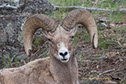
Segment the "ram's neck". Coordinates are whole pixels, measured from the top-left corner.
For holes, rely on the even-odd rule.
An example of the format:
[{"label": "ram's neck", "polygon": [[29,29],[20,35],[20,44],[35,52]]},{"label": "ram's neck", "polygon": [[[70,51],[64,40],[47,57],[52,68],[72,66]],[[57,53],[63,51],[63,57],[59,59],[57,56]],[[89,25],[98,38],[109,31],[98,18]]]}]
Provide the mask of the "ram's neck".
[{"label": "ram's neck", "polygon": [[51,57],[50,61],[51,59],[50,64],[50,70],[53,75],[54,75],[54,79],[59,83],[57,84],[77,84],[78,76],[78,68],[76,59],[73,53],[68,63],[63,63],[59,60],[54,57],[52,52],[50,50],[50,59]]}]

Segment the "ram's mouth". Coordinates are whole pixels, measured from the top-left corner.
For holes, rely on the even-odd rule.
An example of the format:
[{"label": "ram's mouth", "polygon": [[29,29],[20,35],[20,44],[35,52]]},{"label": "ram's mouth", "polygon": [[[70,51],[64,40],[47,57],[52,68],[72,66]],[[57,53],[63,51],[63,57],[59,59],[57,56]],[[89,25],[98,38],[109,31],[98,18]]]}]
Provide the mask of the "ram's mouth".
[{"label": "ram's mouth", "polygon": [[67,59],[63,58],[62,60],[61,58],[61,62],[65,63],[69,61],[69,59]]}]

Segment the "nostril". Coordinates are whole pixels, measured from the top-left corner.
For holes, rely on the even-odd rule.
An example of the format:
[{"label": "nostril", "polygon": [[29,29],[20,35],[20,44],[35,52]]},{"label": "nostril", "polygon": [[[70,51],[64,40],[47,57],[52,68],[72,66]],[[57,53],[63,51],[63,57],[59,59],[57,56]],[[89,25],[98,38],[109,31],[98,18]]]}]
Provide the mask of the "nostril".
[{"label": "nostril", "polygon": [[65,52],[64,55],[67,55],[68,53],[69,52]]},{"label": "nostril", "polygon": [[63,52],[65,53],[60,52],[59,54],[64,57],[65,56],[69,53],[67,52]]},{"label": "nostril", "polygon": [[60,52],[59,54],[62,56],[64,56],[64,54]]}]

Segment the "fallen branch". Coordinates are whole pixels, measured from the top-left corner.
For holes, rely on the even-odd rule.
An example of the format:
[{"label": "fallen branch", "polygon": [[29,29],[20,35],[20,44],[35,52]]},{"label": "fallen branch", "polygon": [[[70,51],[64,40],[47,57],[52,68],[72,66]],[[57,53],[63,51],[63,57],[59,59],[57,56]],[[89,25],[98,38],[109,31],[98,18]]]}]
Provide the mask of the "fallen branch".
[{"label": "fallen branch", "polygon": [[126,8],[116,9],[111,9],[113,10],[106,9],[94,8],[90,8],[78,6],[55,6],[56,9],[63,9],[61,8],[66,9],[79,9],[80,8],[85,9],[91,11],[99,11],[112,12],[117,12],[117,11],[121,12],[125,12],[126,14]]},{"label": "fallen branch", "polygon": [[20,5],[16,6],[12,6],[8,4],[3,4],[0,6],[0,10],[14,10],[21,11],[21,13],[24,9],[26,5],[26,0],[24,0],[24,4],[19,6]]},{"label": "fallen branch", "polygon": [[101,73],[99,73],[98,77],[104,74],[109,73],[115,70],[116,69],[109,69],[111,70],[107,70]]}]

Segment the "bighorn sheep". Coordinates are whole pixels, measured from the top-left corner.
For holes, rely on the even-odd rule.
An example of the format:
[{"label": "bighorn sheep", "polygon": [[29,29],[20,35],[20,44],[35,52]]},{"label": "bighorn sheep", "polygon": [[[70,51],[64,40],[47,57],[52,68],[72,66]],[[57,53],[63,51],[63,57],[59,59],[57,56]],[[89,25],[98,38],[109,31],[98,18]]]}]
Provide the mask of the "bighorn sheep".
[{"label": "bighorn sheep", "polygon": [[72,11],[66,16],[61,25],[59,25],[53,20],[49,17],[45,15],[41,14],[37,14],[30,17],[26,22],[24,26],[24,30],[23,34],[24,44],[25,50],[27,55],[29,56],[32,49],[32,44],[33,36],[37,29],[42,28],[44,36],[45,36],[50,40],[49,45],[50,57],[39,59],[36,60],[28,63],[26,65],[16,68],[12,68],[0,70],[0,84],[79,84],[78,79],[78,68],[76,59],[74,53],[75,50],[74,50],[72,45],[73,37],[77,30],[78,29],[74,26],[81,23],[87,30],[90,36],[91,40],[91,42],[94,48],[97,48],[98,42],[97,27],[93,17],[92,16],[88,11],[81,9],[77,9]]}]

